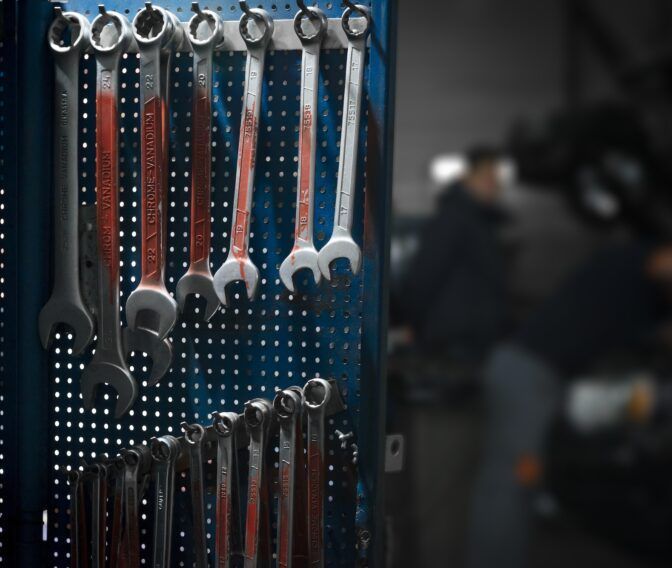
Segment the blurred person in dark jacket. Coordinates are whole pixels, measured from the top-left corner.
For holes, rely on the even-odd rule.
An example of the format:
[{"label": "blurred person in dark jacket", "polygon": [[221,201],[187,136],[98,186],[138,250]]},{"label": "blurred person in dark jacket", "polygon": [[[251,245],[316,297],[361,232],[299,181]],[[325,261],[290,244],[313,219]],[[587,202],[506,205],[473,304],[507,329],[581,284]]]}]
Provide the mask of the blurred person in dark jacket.
[{"label": "blurred person in dark jacket", "polygon": [[422,231],[417,253],[411,261],[396,299],[397,316],[408,327],[415,348],[423,355],[450,361],[459,365],[476,365],[500,337],[505,320],[506,302],[504,261],[498,238],[498,230],[504,217],[497,204],[501,191],[499,171],[500,155],[496,149],[484,146],[471,149],[467,154],[466,171],[462,178],[447,187],[440,197],[436,210]]},{"label": "blurred person in dark jacket", "polygon": [[634,241],[611,245],[598,252],[576,271],[512,339],[494,350],[484,371],[484,389],[487,417],[482,463],[476,481],[470,522],[467,558],[467,568],[524,568],[527,564],[527,552],[531,523],[531,499],[542,476],[546,437],[560,402],[563,381],[584,372],[590,372],[592,366],[605,357],[635,351],[653,338],[670,316],[667,293],[672,287],[672,246],[653,246],[645,242]]}]

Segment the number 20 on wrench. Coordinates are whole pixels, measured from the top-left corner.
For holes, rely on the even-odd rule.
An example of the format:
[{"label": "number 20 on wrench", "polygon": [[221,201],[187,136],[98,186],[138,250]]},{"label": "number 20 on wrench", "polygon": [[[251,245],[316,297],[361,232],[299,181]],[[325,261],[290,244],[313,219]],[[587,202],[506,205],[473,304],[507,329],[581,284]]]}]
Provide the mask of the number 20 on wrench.
[{"label": "number 20 on wrench", "polygon": [[349,259],[352,274],[357,274],[361,264],[361,250],[352,237],[352,228],[357,172],[358,144],[360,132],[362,97],[367,36],[370,30],[370,12],[365,6],[357,4],[354,8],[364,16],[365,27],[356,29],[352,27],[350,20],[354,9],[348,6],[342,17],[342,25],[348,39],[347,66],[346,74],[338,175],[336,192],[335,213],[332,234],[329,241],[319,252],[318,262],[321,273],[327,280],[331,279],[330,266],[333,261],[340,258]]},{"label": "number 20 on wrench", "polygon": [[[245,12],[240,21],[240,31],[248,48],[245,75],[244,100],[240,132],[233,216],[228,255],[226,260],[216,273],[214,279],[215,290],[222,304],[227,305],[226,288],[229,283],[241,280],[245,282],[248,298],[253,299],[255,295],[259,278],[258,270],[249,257],[249,245],[251,214],[256,156],[265,56],[267,47],[273,34],[273,21],[265,10],[248,7],[245,1],[241,0],[240,4]],[[251,26],[253,21],[257,28],[257,35],[253,36]]]}]

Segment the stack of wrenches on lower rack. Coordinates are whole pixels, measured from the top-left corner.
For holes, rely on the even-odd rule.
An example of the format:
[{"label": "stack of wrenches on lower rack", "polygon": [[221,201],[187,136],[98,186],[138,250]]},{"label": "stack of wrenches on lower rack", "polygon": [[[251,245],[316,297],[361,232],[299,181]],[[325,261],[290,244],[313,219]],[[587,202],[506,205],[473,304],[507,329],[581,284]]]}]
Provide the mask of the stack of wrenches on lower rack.
[{"label": "stack of wrenches on lower rack", "polygon": [[[315,377],[303,387],[291,387],[277,392],[273,401],[257,398],[246,403],[242,414],[227,412],[213,412],[211,425],[182,423],[183,436],[164,435],[150,439],[149,444],[122,449],[116,458],[101,457],[79,469],[67,471],[70,493],[71,564],[74,568],[115,566],[138,567],[143,563],[140,536],[141,504],[145,494],[150,502],[153,494],[153,532],[152,565],[157,568],[170,566],[173,547],[173,515],[177,481],[186,475],[191,504],[191,549],[195,566],[262,568],[272,565],[274,539],[277,566],[284,568],[303,566],[324,567],[324,509],[326,478],[325,445],[327,418],[344,410],[344,402],[334,382]],[[207,548],[206,495],[215,496],[215,547],[212,551]],[[247,490],[240,484],[240,468],[245,465],[244,453],[247,457]],[[277,502],[275,524],[271,517],[275,497]],[[213,464],[215,476],[205,474]]]}]

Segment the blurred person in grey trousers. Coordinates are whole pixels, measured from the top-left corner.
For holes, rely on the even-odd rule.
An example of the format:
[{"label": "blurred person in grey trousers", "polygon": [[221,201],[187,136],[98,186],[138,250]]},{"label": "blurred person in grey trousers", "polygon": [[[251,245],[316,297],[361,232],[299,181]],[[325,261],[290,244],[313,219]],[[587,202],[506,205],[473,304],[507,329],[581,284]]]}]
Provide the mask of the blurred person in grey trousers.
[{"label": "blurred person in grey trousers", "polygon": [[543,476],[545,441],[559,404],[563,380],[586,371],[601,357],[633,348],[652,337],[669,314],[666,292],[672,282],[672,246],[656,246],[637,241],[612,245],[598,252],[576,271],[512,339],[494,350],[484,371],[484,389],[487,420],[482,460],[474,491],[467,547],[467,568],[525,568],[528,564],[527,554],[531,525],[531,501],[535,488]]}]

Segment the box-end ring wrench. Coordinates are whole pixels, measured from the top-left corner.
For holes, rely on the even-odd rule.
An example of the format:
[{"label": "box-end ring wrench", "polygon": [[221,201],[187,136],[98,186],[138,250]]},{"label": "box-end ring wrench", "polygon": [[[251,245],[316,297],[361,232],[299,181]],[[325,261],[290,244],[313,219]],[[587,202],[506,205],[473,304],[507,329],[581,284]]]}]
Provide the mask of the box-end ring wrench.
[{"label": "box-end ring wrench", "polygon": [[77,470],[71,470],[67,472],[67,477],[70,488],[70,524],[71,566],[74,568],[83,568],[88,565],[89,560],[88,551],[88,543],[86,533],[85,505],[84,500],[83,475],[81,471]]},{"label": "box-end ring wrench", "polygon": [[[302,44],[300,120],[298,155],[298,169],[294,245],[292,250],[282,263],[279,270],[281,281],[290,292],[294,292],[293,274],[303,269],[311,269],[316,285],[321,281],[321,273],[318,266],[318,254],[313,242],[313,214],[314,202],[317,122],[318,110],[319,65],[321,45],[328,28],[328,21],[323,11],[313,7],[305,7],[306,12],[300,11],[296,14],[294,21],[295,32]],[[307,34],[304,30],[303,24],[306,13],[308,22],[313,25],[315,32]]]},{"label": "box-end ring wrench", "polygon": [[349,259],[352,274],[358,274],[361,263],[361,250],[352,237],[352,228],[357,177],[357,164],[362,106],[363,86],[367,36],[370,30],[370,13],[368,7],[358,4],[354,8],[364,16],[365,28],[353,29],[350,24],[350,19],[354,9],[348,6],[342,17],[342,24],[348,40],[347,62],[340,148],[334,219],[332,234],[327,244],[320,250],[318,259],[320,270],[327,280],[331,279],[330,266],[333,261],[340,258]]},{"label": "box-end ring wrench", "polygon": [[332,395],[330,383],[323,379],[316,378],[308,381],[304,387],[304,398],[306,410],[308,415],[307,442],[308,505],[309,555],[309,566],[324,567],[324,548],[323,544],[324,532],[323,506],[324,502],[325,470],[325,422],[326,410]]},{"label": "box-end ring wrench", "polygon": [[[241,121],[233,211],[228,257],[213,277],[215,290],[222,304],[227,306],[226,288],[229,283],[241,280],[245,282],[248,298],[253,299],[256,293],[259,277],[258,269],[249,257],[249,247],[251,214],[260,112],[262,104],[263,77],[266,51],[273,34],[274,26],[272,18],[265,10],[256,8],[250,9],[244,1],[240,0],[241,7],[245,12],[240,21],[240,32],[248,48],[246,63],[244,91],[244,102]],[[256,25],[258,35],[254,35],[250,25],[253,21]]]},{"label": "box-end ring wrench", "polygon": [[244,568],[265,568],[270,560],[270,535],[265,534],[269,531],[268,490],[268,482],[265,470],[265,455],[274,411],[270,402],[263,399],[255,399],[246,403],[243,416],[249,437],[248,489],[247,494],[244,560]]},{"label": "box-end ring wrench", "polygon": [[164,131],[164,109],[168,102],[166,98],[168,79],[165,73],[169,67],[162,65],[162,57],[167,56],[174,47],[175,37],[181,38],[182,28],[168,12],[147,2],[134,18],[132,30],[140,55],[141,156],[141,281],[126,301],[126,318],[129,329],[136,330],[139,326],[154,330],[162,341],[173,328],[177,319],[177,303],[168,292],[165,283],[165,236],[167,221],[167,192],[165,171],[167,167],[165,137],[169,133]]},{"label": "box-end ring wrench", "polygon": [[303,403],[301,390],[290,388],[279,392],[274,399],[273,404],[280,428],[279,439],[279,474],[277,537],[277,563],[279,568],[292,568],[295,554],[306,551],[300,551],[300,546],[295,547],[298,535],[295,529],[295,522],[304,512],[297,507],[297,497],[303,488],[299,482],[299,477],[303,478],[300,468],[303,467],[303,442],[302,429]]},{"label": "box-end ring wrench", "polygon": [[118,419],[131,408],[137,396],[137,384],[128,369],[124,356],[121,335],[119,303],[119,270],[120,266],[119,233],[118,109],[117,104],[120,55],[126,51],[132,41],[132,33],[127,19],[119,13],[105,10],[104,6],[99,6],[100,14],[93,20],[91,28],[92,44],[97,62],[96,125],[96,166],[99,311],[98,316],[98,338],[94,357],[81,376],[81,388],[84,408],[89,410],[93,407],[98,384],[109,383],[117,392],[115,415]]},{"label": "box-end ring wrench", "polygon": [[[53,213],[54,231],[54,282],[51,296],[40,312],[39,319],[39,332],[43,346],[48,350],[53,339],[54,328],[59,324],[66,324],[74,333],[73,353],[78,356],[92,340],[95,328],[93,319],[82,299],[79,276],[78,197],[78,163],[77,156],[78,140],[79,74],[80,56],[90,43],[90,28],[88,20],[82,15],[72,12],[63,12],[60,7],[54,7],[55,18],[49,29],[49,46],[53,52],[55,67],[54,146],[54,209]],[[67,31],[72,35],[69,45],[62,41]]]},{"label": "box-end ring wrench", "polygon": [[237,433],[239,426],[240,418],[238,414],[229,412],[213,413],[213,429],[217,436],[216,522],[215,565],[219,568],[229,568],[231,564],[231,557],[233,553],[239,550],[241,530],[240,523],[239,488],[237,456]]},{"label": "box-end ring wrench", "polygon": [[175,464],[180,452],[180,446],[178,441],[174,436],[166,435],[151,440],[151,453],[154,463],[153,472],[155,487],[154,531],[153,568],[171,568],[171,546],[175,482]]},{"label": "box-end ring wrench", "polygon": [[184,434],[184,438],[188,449],[190,486],[192,505],[192,531],[196,561],[195,568],[208,568],[208,558],[206,537],[205,516],[204,491],[203,448],[205,441],[205,429],[199,424],[188,424],[184,421],[181,425]]},{"label": "box-end ring wrench", "polygon": [[180,310],[184,312],[187,296],[197,294],[205,300],[204,321],[209,321],[218,309],[220,302],[214,288],[210,264],[211,220],[211,180],[212,94],[213,54],[215,48],[223,39],[223,22],[215,12],[208,10],[201,10],[197,2],[192,2],[192,9],[195,13],[189,22],[187,29],[194,56],[193,68],[192,141],[192,173],[190,231],[190,262],[188,270],[179,280],[175,291]]},{"label": "box-end ring wrench", "polygon": [[124,479],[125,522],[128,568],[140,568],[140,544],[139,509],[144,483],[140,480],[149,470],[151,463],[151,453],[147,446],[139,445],[122,451],[122,456],[125,464]]}]

